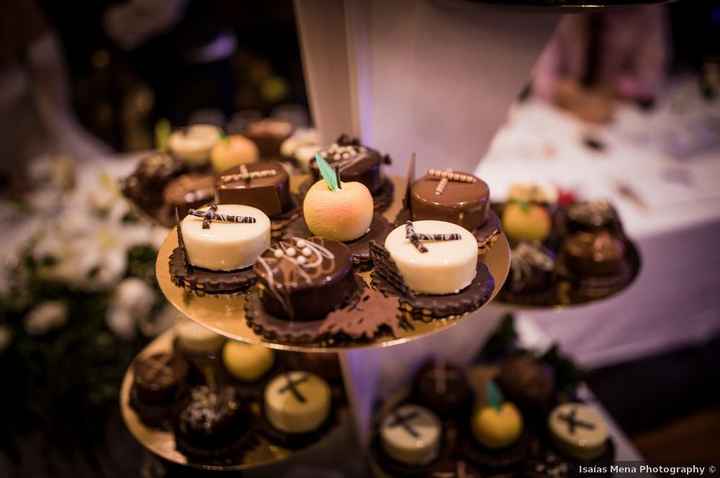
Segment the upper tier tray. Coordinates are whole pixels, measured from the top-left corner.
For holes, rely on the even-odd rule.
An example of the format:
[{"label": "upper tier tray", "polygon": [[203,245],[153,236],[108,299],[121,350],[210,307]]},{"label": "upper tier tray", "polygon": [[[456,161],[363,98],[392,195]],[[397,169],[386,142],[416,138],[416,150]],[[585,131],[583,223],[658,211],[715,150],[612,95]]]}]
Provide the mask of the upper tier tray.
[{"label": "upper tier tray", "polygon": [[576,12],[587,12],[613,8],[621,8],[645,5],[656,5],[668,3],[675,0],[467,0],[473,3],[481,3],[495,5],[501,7],[520,8],[532,11],[547,12],[569,13]]},{"label": "upper tier tray", "polygon": [[[426,320],[407,319],[407,327],[400,329],[393,335],[386,334],[378,336],[372,340],[301,344],[293,343],[280,339],[272,339],[256,334],[245,319],[245,295],[212,295],[198,296],[176,286],[171,280],[169,270],[169,256],[177,246],[177,235],[173,228],[157,253],[156,272],[159,285],[169,302],[190,319],[218,333],[233,339],[250,343],[262,343],[269,347],[282,350],[306,352],[336,352],[358,348],[399,345],[446,329],[461,321],[470,319],[475,313],[465,314],[444,319]],[[508,242],[504,235],[500,234],[493,246],[481,259],[488,269],[494,280],[494,288],[486,304],[490,302],[500,290],[508,274],[510,263],[510,250]],[[405,180],[397,177],[393,179],[395,186],[395,193],[393,203],[384,215],[392,221],[402,206],[402,198],[405,192]],[[370,272],[364,272],[359,274],[366,283],[370,283]],[[397,311],[388,311],[390,315]]]}]

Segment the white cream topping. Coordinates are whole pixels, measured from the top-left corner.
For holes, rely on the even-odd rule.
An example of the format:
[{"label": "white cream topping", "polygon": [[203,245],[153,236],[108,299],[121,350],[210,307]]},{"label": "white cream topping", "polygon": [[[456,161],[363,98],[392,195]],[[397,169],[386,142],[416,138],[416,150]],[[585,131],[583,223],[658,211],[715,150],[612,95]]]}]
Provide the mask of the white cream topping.
[{"label": "white cream topping", "polygon": [[288,433],[305,433],[315,430],[323,424],[330,413],[331,401],[331,392],[327,383],[321,378],[311,373],[300,371],[295,371],[277,375],[268,385],[265,390],[265,409],[267,417],[271,424],[279,430]]},{"label": "white cream topping", "polygon": [[413,221],[414,230],[420,234],[460,234],[460,240],[440,241],[421,241],[428,252],[420,252],[406,237],[406,229],[404,225],[396,228],[386,238],[385,247],[396,264],[408,287],[417,293],[432,294],[449,294],[456,293],[468,286],[476,275],[478,248],[477,240],[469,231],[458,225],[443,221],[429,220]]},{"label": "white cream topping", "polygon": [[[221,215],[246,216],[255,218],[255,223],[243,223],[211,221],[208,228],[203,228],[203,218],[190,215],[186,216],[181,223],[183,237],[190,262],[193,266],[218,271],[228,271],[246,268],[254,264],[257,258],[270,246],[271,232],[271,224],[269,218],[259,209],[243,205],[222,204],[218,206],[217,213]],[[203,208],[199,211],[207,211],[208,208]]]},{"label": "white cream topping", "polygon": [[414,405],[404,405],[397,408],[383,420],[380,431],[382,446],[386,453],[395,460],[412,465],[423,465],[432,461],[437,457],[440,446],[441,430],[441,424],[437,417],[430,411],[422,407]]},{"label": "white cream topping", "polygon": [[592,406],[578,403],[566,403],[555,408],[548,419],[550,430],[558,446],[573,456],[583,459],[591,459],[596,458],[604,452],[606,441],[608,437],[608,430],[605,421]]},{"label": "white cream topping", "polygon": [[220,129],[212,125],[197,124],[176,131],[171,134],[168,141],[168,145],[171,151],[178,157],[192,164],[200,164],[205,162],[209,159],[212,148],[221,139]]}]

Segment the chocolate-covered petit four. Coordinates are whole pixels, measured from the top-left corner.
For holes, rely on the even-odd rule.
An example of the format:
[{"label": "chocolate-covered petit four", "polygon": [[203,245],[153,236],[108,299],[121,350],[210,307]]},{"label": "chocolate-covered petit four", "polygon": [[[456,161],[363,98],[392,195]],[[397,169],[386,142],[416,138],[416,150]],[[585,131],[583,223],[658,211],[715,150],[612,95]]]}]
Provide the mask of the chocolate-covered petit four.
[{"label": "chocolate-covered petit four", "polygon": [[251,206],[261,210],[270,217],[276,216],[290,210],[295,206],[290,191],[289,176],[286,170],[279,162],[268,161],[253,164],[241,165],[226,171],[219,175],[216,183],[218,200],[219,204],[241,204]]},{"label": "chocolate-covered petit four", "polygon": [[286,120],[275,118],[266,118],[250,122],[246,127],[243,134],[256,144],[260,152],[261,158],[276,158],[281,156],[281,146],[283,142],[291,136],[294,130],[293,124]]},{"label": "chocolate-covered petit four", "polygon": [[232,387],[211,387],[202,385],[191,390],[190,396],[178,414],[174,428],[176,445],[178,450],[188,455],[204,457],[213,456],[220,456],[229,452],[247,432],[248,428],[246,417],[242,410],[235,391]]},{"label": "chocolate-covered petit four", "polygon": [[254,267],[260,286],[261,302],[266,311],[275,317],[288,320],[307,321],[323,319],[329,312],[342,305],[355,291],[356,283],[352,270],[351,252],[343,243],[316,238],[305,239],[291,237],[276,243],[261,255]]},{"label": "chocolate-covered petit four", "polygon": [[621,270],[625,257],[625,245],[623,241],[606,231],[600,232],[579,232],[568,237],[563,244],[562,251],[565,263],[572,272],[582,276],[608,276],[616,274]]},{"label": "chocolate-covered petit four", "polygon": [[165,185],[172,179],[181,174],[186,170],[185,165],[180,161],[167,154],[160,152],[154,152],[141,158],[133,174],[126,178],[123,184],[123,194],[142,204],[152,206],[157,206],[163,204],[163,194]]},{"label": "chocolate-covered petit four", "polygon": [[576,202],[568,206],[566,213],[566,227],[569,233],[578,232],[597,232],[605,230],[618,235],[622,234],[622,230],[619,217],[614,207],[606,200],[595,200],[591,201],[582,201]]},{"label": "chocolate-covered petit four", "polygon": [[215,195],[214,182],[213,176],[201,174],[185,174],[169,182],[163,192],[164,201],[173,211],[177,208],[181,218],[185,217],[190,209],[198,208],[212,201]]},{"label": "chocolate-covered petit four", "polygon": [[186,361],[179,356],[169,353],[159,352],[146,357],[139,357],[133,364],[134,385],[138,399],[145,403],[169,403],[177,398],[183,386],[188,374],[188,366]]},{"label": "chocolate-covered petit four", "polygon": [[530,413],[545,413],[553,403],[555,392],[555,379],[553,369],[529,354],[519,354],[507,358],[502,362],[497,380],[498,384],[505,395],[523,410]]},{"label": "chocolate-covered petit four", "polygon": [[506,284],[507,289],[513,293],[528,293],[537,292],[548,289],[553,283],[553,278],[555,266],[555,255],[549,250],[535,243],[522,242],[515,247],[511,253],[511,263],[509,275]]},{"label": "chocolate-covered petit four", "polygon": [[456,415],[467,413],[472,398],[472,394],[464,372],[461,368],[443,361],[433,361],[423,366],[418,372],[415,378],[414,385],[418,402],[442,416]]},{"label": "chocolate-covered petit four", "polygon": [[[390,159],[387,155],[383,156],[376,150],[363,145],[357,139],[342,134],[336,142],[318,153],[333,167],[338,167],[344,181],[350,182],[355,181],[363,183],[374,195],[380,190],[383,180],[381,173],[381,165],[390,163]],[[315,181],[320,180],[320,170],[314,159],[310,164],[310,171]]]},{"label": "chocolate-covered petit four", "polygon": [[410,208],[413,220],[436,220],[454,223],[472,231],[484,225],[488,219],[489,203],[489,189],[487,184],[479,178],[469,173],[430,169],[427,174],[416,181],[412,184],[410,198]]}]

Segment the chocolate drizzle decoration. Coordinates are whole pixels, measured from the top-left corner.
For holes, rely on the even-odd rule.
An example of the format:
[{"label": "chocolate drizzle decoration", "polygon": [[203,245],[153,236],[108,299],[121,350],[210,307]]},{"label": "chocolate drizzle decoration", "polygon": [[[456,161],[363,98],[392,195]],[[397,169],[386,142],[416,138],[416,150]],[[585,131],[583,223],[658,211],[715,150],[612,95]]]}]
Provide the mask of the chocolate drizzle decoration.
[{"label": "chocolate drizzle decoration", "polygon": [[461,238],[460,233],[445,233],[429,234],[419,233],[415,231],[412,221],[408,220],[405,224],[406,230],[406,239],[412,243],[420,253],[427,253],[428,249],[423,245],[421,241],[451,241],[460,240]]},{"label": "chocolate drizzle decoration", "polygon": [[290,374],[285,374],[286,383],[279,391],[280,395],[291,391],[292,394],[298,402],[304,403],[307,401],[306,397],[302,394],[298,388],[298,385],[305,382],[309,380],[309,376],[305,373],[296,380],[294,380]]},{"label": "chocolate drizzle decoration", "polygon": [[420,434],[412,425],[411,421],[418,417],[418,413],[414,411],[403,415],[399,411],[395,411],[392,415],[392,421],[388,425],[389,428],[394,428],[399,426],[403,428],[408,434],[414,438],[420,438]]},{"label": "chocolate drizzle decoration", "polygon": [[256,218],[251,216],[242,216],[220,213],[216,212],[218,208],[217,204],[213,204],[206,210],[202,210],[190,209],[188,214],[203,219],[202,228],[205,229],[209,229],[212,221],[219,222],[223,222],[243,224],[251,224],[256,223]]},{"label": "chocolate drizzle decoration", "polygon": [[589,422],[576,418],[577,409],[573,408],[568,414],[559,414],[558,417],[559,419],[567,424],[569,433],[572,435],[574,435],[577,428],[584,428],[590,430],[595,429],[595,425]]},{"label": "chocolate drizzle decoration", "polygon": [[245,164],[240,166],[240,173],[232,174],[225,175],[220,177],[220,183],[227,183],[234,182],[239,180],[243,180],[248,182],[254,179],[258,178],[269,177],[277,175],[277,170],[273,169],[268,169],[249,172]]}]

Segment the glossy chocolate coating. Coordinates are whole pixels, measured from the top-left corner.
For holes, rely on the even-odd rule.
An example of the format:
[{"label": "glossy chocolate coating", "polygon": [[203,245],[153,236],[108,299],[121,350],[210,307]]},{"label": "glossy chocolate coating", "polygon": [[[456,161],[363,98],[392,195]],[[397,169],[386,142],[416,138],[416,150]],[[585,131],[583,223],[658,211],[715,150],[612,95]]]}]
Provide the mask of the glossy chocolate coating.
[{"label": "glossy chocolate coating", "polygon": [[178,395],[187,378],[188,372],[188,364],[182,357],[173,354],[161,352],[147,357],[138,358],[133,364],[134,384],[138,399],[144,403],[155,404],[172,402]]},{"label": "glossy chocolate coating", "polygon": [[176,433],[179,439],[195,448],[206,449],[226,446],[227,442],[242,433],[243,417],[235,390],[228,386],[215,389],[207,386],[200,386],[193,389],[189,399],[180,412],[177,418]]},{"label": "glossy chocolate coating", "polygon": [[281,156],[281,146],[284,141],[291,136],[294,130],[294,126],[289,122],[285,120],[272,118],[266,118],[249,123],[243,133],[247,137],[257,145],[261,158],[276,158]]},{"label": "glossy chocolate coating", "polygon": [[502,362],[497,380],[498,384],[509,400],[515,403],[524,411],[537,412],[547,411],[551,407],[555,391],[555,379],[553,369],[530,355],[522,354],[507,358]]},{"label": "glossy chocolate coating", "polygon": [[[342,182],[362,182],[373,194],[377,193],[382,185],[381,166],[384,162],[389,163],[389,157],[381,155],[378,151],[361,144],[358,139],[342,134],[335,144],[320,152],[324,159],[332,166],[339,165]],[[310,161],[310,171],[315,181],[319,180],[321,176],[317,165],[314,159]]]},{"label": "glossy chocolate coating", "polygon": [[[268,268],[260,261],[254,265],[254,269],[261,287],[261,299],[263,306],[268,313],[277,318],[289,320],[304,321],[318,320],[323,318],[334,309],[342,305],[355,290],[356,285],[352,270],[352,261],[350,249],[340,242],[313,238],[305,240],[315,242],[330,251],[334,257],[333,261],[324,257],[318,268],[306,268],[303,275],[291,270],[295,267],[285,262],[277,262],[273,254],[274,248],[269,249],[261,256]],[[287,299],[286,307],[277,296],[277,292]],[[302,279],[297,280],[301,275]]]},{"label": "glossy chocolate coating", "polygon": [[[473,183],[449,181],[442,193],[436,195],[436,189],[440,179],[426,175],[413,183],[410,196],[412,216],[413,220],[440,220],[454,223],[472,231],[484,225],[488,218],[489,204],[489,189],[487,184],[479,178]],[[465,175],[473,176],[467,173],[460,173]]]},{"label": "glossy chocolate coating", "polygon": [[165,203],[169,205],[173,211],[177,207],[181,218],[185,217],[190,209],[198,208],[212,201],[214,197],[214,179],[211,175],[195,174],[186,174],[175,179],[168,184],[165,189],[163,194]]},{"label": "glossy chocolate coating", "polygon": [[619,272],[623,264],[625,252],[625,245],[621,240],[606,231],[596,233],[586,232],[576,233],[567,238],[563,246],[563,254],[567,267],[577,274],[591,276],[601,276],[612,275]]},{"label": "glossy chocolate coating", "polygon": [[180,161],[165,153],[155,152],[141,158],[133,174],[124,181],[123,187],[123,191],[126,195],[143,204],[158,205],[163,202],[163,190],[168,181],[177,176],[185,171],[185,165]]},{"label": "glossy chocolate coating", "polygon": [[293,205],[290,190],[288,173],[280,163],[274,161],[246,164],[247,171],[251,173],[257,171],[272,170],[276,171],[276,175],[249,179],[238,179],[227,182],[222,179],[231,175],[240,173],[241,167],[233,168],[219,175],[216,181],[218,202],[222,204],[242,204],[258,208],[270,217],[276,216],[291,209]]},{"label": "glossy chocolate coating", "polygon": [[566,225],[568,232],[572,233],[577,232],[598,232],[606,230],[618,235],[622,235],[622,228],[618,214],[614,207],[607,201],[603,200],[596,200],[594,201],[583,201],[574,203],[568,207],[565,214],[566,218]]},{"label": "glossy chocolate coating", "polygon": [[415,378],[415,389],[418,396],[418,401],[440,415],[444,416],[467,413],[467,408],[471,401],[471,391],[464,373],[462,369],[451,364],[431,362],[422,367]]}]

